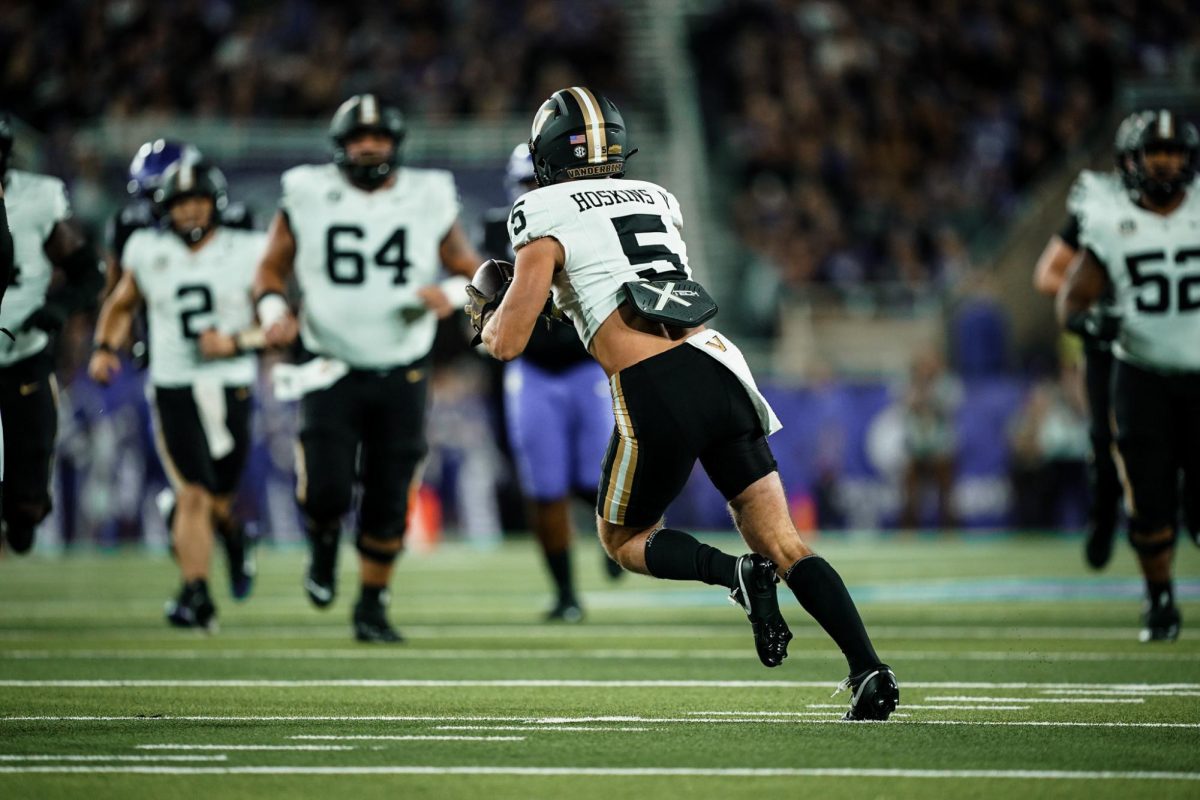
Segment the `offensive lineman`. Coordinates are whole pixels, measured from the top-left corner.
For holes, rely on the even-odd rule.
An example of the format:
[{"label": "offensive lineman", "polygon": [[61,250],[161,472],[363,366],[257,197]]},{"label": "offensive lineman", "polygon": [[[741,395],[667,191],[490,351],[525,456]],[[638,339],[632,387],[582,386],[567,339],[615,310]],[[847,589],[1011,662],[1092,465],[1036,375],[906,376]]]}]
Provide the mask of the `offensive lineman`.
[{"label": "offensive lineman", "polygon": [[[480,260],[458,221],[459,205],[453,177],[447,172],[398,166],[406,128],[400,112],[367,93],[349,98],[334,114],[329,131],[334,145],[334,163],[294,167],[283,175],[281,208],[270,226],[268,244],[255,283],[258,315],[270,346],[288,345],[297,337],[315,359],[291,369],[275,367],[276,395],[301,397],[301,415],[297,497],[305,516],[312,555],[303,586],[311,602],[323,609],[335,600],[337,555],[342,517],[351,509],[355,480],[362,486],[357,543],[362,588],[353,612],[354,637],[363,642],[396,642],[402,639],[386,618],[387,589],[405,532],[409,489],[427,449],[424,434],[429,357],[438,320],[454,312],[466,282],[461,276],[438,283],[438,268],[469,276]],[[284,298],[288,278],[294,273],[303,301],[298,323]]]},{"label": "offensive lineman", "polygon": [[[517,258],[513,280],[489,298],[471,285],[469,312],[490,353],[507,362],[522,353],[550,291],[609,378],[616,424],[604,464],[597,507],[599,536],[607,551],[627,570],[664,579],[695,580],[726,587],[750,617],[760,660],[768,667],[782,663],[791,634],[778,609],[775,585],[781,575],[804,608],[821,624],[847,657],[850,675],[839,688],[853,689],[847,719],[886,719],[898,705],[899,691],[893,672],[878,659],[856,608],[838,573],[805,545],[794,528],[766,436],[781,427],[732,341],[703,324],[717,309],[701,285],[691,280],[678,200],[656,184],[622,178],[630,151],[622,118],[614,103],[582,87],[569,87],[553,94],[535,114],[529,143],[539,187],[514,204],[508,225]],[[663,511],[683,487],[697,458],[729,503],[736,525],[753,552],[737,559],[663,524]]]},{"label": "offensive lineman", "polygon": [[[171,521],[173,547],[184,581],[178,597],[167,605],[166,618],[172,625],[215,631],[216,613],[207,582],[215,528],[230,525],[231,507],[250,446],[251,388],[256,378],[256,350],[261,344],[261,332],[254,330],[251,291],[255,270],[265,245],[264,233],[231,229],[221,226],[218,212],[224,192],[224,178],[216,168],[184,158],[167,169],[155,197],[168,221],[165,229],[143,227],[132,234],[124,250],[119,283],[104,304],[96,328],[89,374],[106,385],[120,368],[117,352],[135,310],[145,301],[153,354],[150,369],[159,455],[175,491],[176,508]],[[232,568],[234,597],[243,599],[251,588],[236,581],[240,571]]]},{"label": "offensive lineman", "polygon": [[1200,515],[1200,194],[1192,183],[1200,154],[1200,136],[1195,127],[1164,110],[1142,119],[1133,135],[1135,203],[1102,194],[1079,204],[1081,251],[1057,300],[1058,320],[1069,330],[1082,332],[1090,322],[1091,307],[1111,289],[1123,321],[1113,348],[1112,409],[1129,519],[1129,537],[1146,581],[1147,598],[1140,641],[1176,640],[1181,618],[1174,601],[1172,573],[1182,472],[1184,516],[1196,538]]},{"label": "offensive lineman", "polygon": [[[13,143],[12,128],[6,115],[0,114],[0,168],[14,250],[14,264],[0,320],[0,327],[12,332],[13,338],[0,335],[0,416],[4,421],[4,461],[7,465],[3,514],[4,542],[14,553],[25,553],[32,547],[36,528],[53,507],[49,489],[57,425],[57,385],[54,375],[52,338],[71,314],[92,307],[104,282],[98,260],[72,220],[65,187],[59,179],[7,167]],[[60,269],[66,280],[51,289],[54,269]]]},{"label": "offensive lineman", "polygon": [[[607,379],[599,365],[588,354],[571,324],[555,320],[536,326],[522,355],[504,366],[505,415],[508,433],[524,495],[531,500],[534,533],[542,548],[544,561],[556,588],[556,601],[546,615],[546,621],[581,622],[584,613],[575,589],[571,558],[571,502],[573,494],[595,507],[596,484],[613,422]],[[511,153],[505,176],[511,204],[537,185],[527,144],[521,144]],[[508,233],[508,206],[485,221],[485,249],[497,258],[512,259]],[[605,557],[610,578],[622,575],[619,565]]]},{"label": "offensive lineman", "polygon": [[[1119,330],[1119,320],[1109,298],[1104,298],[1093,311],[1081,335],[1085,354],[1085,383],[1090,419],[1091,456],[1089,460],[1089,521],[1085,547],[1085,559],[1092,568],[1101,569],[1110,561],[1117,525],[1120,500],[1120,482],[1112,451],[1112,436],[1110,422],[1110,389],[1112,366],[1111,342]],[[1077,178],[1068,201],[1068,219],[1060,231],[1047,244],[1037,263],[1033,283],[1040,293],[1055,296],[1065,282],[1069,266],[1079,252],[1079,207],[1102,197],[1108,197],[1117,204],[1128,202],[1128,194],[1136,181],[1131,143],[1139,122],[1147,112],[1139,111],[1127,116],[1118,127],[1114,144],[1115,173],[1083,170]]]}]

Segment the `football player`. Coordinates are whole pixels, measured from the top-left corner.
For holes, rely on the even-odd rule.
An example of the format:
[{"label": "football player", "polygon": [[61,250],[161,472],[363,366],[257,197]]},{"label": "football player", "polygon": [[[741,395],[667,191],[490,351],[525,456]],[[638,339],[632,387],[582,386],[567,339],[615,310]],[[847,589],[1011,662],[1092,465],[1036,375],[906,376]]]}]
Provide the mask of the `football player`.
[{"label": "football player", "polygon": [[[750,619],[760,661],[770,668],[782,663],[791,634],[776,602],[776,584],[781,576],[804,608],[822,625],[847,657],[850,674],[841,687],[853,689],[847,719],[886,719],[898,705],[899,691],[894,674],[877,656],[853,601],[836,570],[804,544],[792,523],[767,436],[782,427],[730,338],[703,324],[716,313],[716,304],[690,273],[680,205],[671,193],[656,184],[623,178],[627,158],[632,154],[621,114],[611,101],[581,86],[556,91],[535,114],[529,146],[539,187],[515,203],[508,222],[516,259],[513,281],[489,296],[472,285],[468,310],[490,353],[505,362],[521,355],[550,293],[609,378],[615,422],[597,493],[598,533],[607,551],[627,570],[664,579],[699,581],[728,588]],[[753,552],[736,558],[664,524],[663,513],[685,484],[697,459],[728,501],[735,524]]]},{"label": "football player", "polygon": [[[1111,342],[1119,328],[1119,319],[1109,297],[1103,298],[1083,336],[1085,356],[1085,382],[1090,418],[1091,457],[1089,461],[1089,519],[1084,558],[1093,569],[1101,569],[1110,561],[1117,525],[1120,500],[1120,482],[1112,453],[1109,393],[1112,363]],[[1068,269],[1079,250],[1079,208],[1092,203],[1103,202],[1124,203],[1135,179],[1132,140],[1139,121],[1150,112],[1138,111],[1127,116],[1118,127],[1114,144],[1115,173],[1086,170],[1080,173],[1071,191],[1068,203],[1068,218],[1059,233],[1051,238],[1038,260],[1034,277],[1035,288],[1053,297],[1065,282]]]},{"label": "football player", "polygon": [[[71,314],[93,307],[104,282],[100,263],[72,218],[64,184],[54,177],[8,168],[14,138],[8,117],[0,113],[0,168],[14,250],[14,264],[0,317],[0,327],[12,332],[12,338],[0,335],[0,416],[4,421],[4,461],[8,465],[3,514],[4,542],[14,553],[26,553],[32,545],[37,526],[51,510],[50,477],[57,427],[57,386],[53,373],[54,365],[52,339]],[[64,280],[51,282],[57,269]]]},{"label": "football player", "polygon": [[[301,419],[297,495],[306,519],[312,554],[303,585],[312,603],[321,609],[333,603],[341,519],[351,507],[355,481],[362,485],[357,537],[361,588],[352,616],[355,638],[368,642],[396,642],[402,639],[386,617],[387,590],[406,527],[409,488],[427,449],[424,432],[429,357],[438,319],[449,315],[464,296],[465,278],[439,279],[439,268],[469,276],[480,259],[458,220],[459,204],[454,180],[449,172],[400,166],[405,127],[400,111],[367,94],[352,96],[334,114],[329,132],[334,146],[334,163],[294,167],[283,175],[281,208],[270,225],[268,246],[256,279],[257,310],[269,344],[286,345],[297,336],[315,359],[292,369],[275,368],[276,395],[301,397]],[[302,299],[298,322],[285,299],[288,279],[294,275]]]},{"label": "football player", "polygon": [[[156,193],[167,227],[143,227],[132,233],[123,251],[120,281],[103,305],[97,325],[89,374],[106,385],[121,368],[117,352],[132,315],[143,301],[148,312],[149,332],[154,357],[150,365],[157,448],[175,493],[176,508],[171,521],[173,548],[184,582],[178,595],[167,607],[167,620],[175,626],[216,630],[216,612],[207,581],[215,528],[233,529],[231,507],[250,446],[251,388],[256,378],[256,350],[262,345],[261,332],[253,328],[252,283],[266,241],[265,233],[230,229],[221,225],[218,210],[225,193],[225,179],[215,167],[185,157],[168,168]],[[230,565],[235,598],[248,596],[253,569],[244,562]]]},{"label": "football player", "polygon": [[[579,622],[584,615],[574,584],[571,560],[571,500],[574,495],[595,506],[595,488],[613,422],[606,375],[584,348],[572,326],[559,320],[547,320],[546,324],[536,326],[521,356],[505,365],[504,385],[506,426],[523,492],[532,501],[533,529],[556,590],[556,600],[546,615],[547,621]],[[506,186],[511,204],[536,185],[532,161],[527,144],[521,144],[511,153],[506,172]],[[485,221],[485,248],[497,258],[512,259],[507,224],[509,207]],[[605,562],[615,568],[614,576],[622,574],[619,565],[606,557]]]},{"label": "football player", "polygon": [[1104,192],[1078,204],[1080,252],[1057,299],[1058,319],[1067,329],[1084,335],[1097,326],[1095,304],[1111,291],[1122,322],[1113,347],[1112,412],[1129,524],[1129,536],[1145,578],[1148,596],[1140,636],[1141,641],[1175,640],[1180,631],[1180,615],[1174,600],[1172,574],[1182,473],[1184,515],[1195,537],[1200,519],[1200,195],[1193,183],[1200,151],[1200,135],[1194,126],[1163,109],[1139,121],[1130,144],[1134,155],[1133,202]]}]

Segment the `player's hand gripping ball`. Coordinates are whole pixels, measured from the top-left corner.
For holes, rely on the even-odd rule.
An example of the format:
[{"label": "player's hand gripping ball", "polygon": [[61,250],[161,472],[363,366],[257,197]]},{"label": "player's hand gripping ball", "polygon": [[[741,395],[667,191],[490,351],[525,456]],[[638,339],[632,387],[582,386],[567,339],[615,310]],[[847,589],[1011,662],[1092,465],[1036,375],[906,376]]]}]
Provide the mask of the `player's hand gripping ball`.
[{"label": "player's hand gripping ball", "polygon": [[499,306],[513,279],[514,267],[510,262],[489,259],[478,268],[466,290],[469,298],[465,310],[476,333],[471,345],[478,345],[482,340],[482,331],[490,314]]}]

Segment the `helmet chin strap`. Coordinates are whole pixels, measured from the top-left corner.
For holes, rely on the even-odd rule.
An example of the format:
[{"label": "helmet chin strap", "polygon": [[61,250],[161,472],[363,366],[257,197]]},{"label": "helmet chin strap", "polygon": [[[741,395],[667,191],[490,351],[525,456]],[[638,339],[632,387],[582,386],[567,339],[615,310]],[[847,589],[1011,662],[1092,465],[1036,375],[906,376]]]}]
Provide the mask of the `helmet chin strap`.
[{"label": "helmet chin strap", "polygon": [[182,231],[177,227],[172,225],[172,230],[188,245],[194,245],[200,241],[211,231],[215,228],[215,224],[211,222],[204,226],[194,226]]},{"label": "helmet chin strap", "polygon": [[370,190],[377,189],[390,178],[393,173],[393,164],[387,161],[376,164],[366,165],[350,163],[343,165],[345,173],[351,182],[361,188]]}]

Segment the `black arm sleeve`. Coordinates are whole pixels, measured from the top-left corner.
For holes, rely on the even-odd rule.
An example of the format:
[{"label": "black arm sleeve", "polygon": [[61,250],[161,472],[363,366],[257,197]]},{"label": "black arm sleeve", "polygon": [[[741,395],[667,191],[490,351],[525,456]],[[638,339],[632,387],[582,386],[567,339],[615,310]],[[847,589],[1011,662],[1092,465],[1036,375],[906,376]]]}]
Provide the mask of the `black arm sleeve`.
[{"label": "black arm sleeve", "polygon": [[1071,214],[1060,230],[1058,234],[1061,240],[1067,245],[1075,250],[1079,250],[1079,243],[1080,223],[1077,214]]},{"label": "black arm sleeve", "polygon": [[0,306],[2,306],[3,297],[11,281],[14,268],[14,245],[8,224],[4,199],[0,197]]}]

